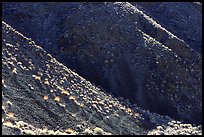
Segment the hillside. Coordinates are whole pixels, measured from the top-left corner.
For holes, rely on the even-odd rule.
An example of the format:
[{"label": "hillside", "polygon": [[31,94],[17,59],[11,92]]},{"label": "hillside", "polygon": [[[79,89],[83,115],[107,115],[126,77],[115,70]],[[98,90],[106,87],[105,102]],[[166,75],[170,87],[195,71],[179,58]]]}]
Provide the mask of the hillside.
[{"label": "hillside", "polygon": [[[142,7],[150,9],[152,5],[157,6],[159,3],[149,4],[139,3],[135,6],[127,2],[105,3],[101,2],[97,3],[82,3],[78,2],[68,3],[27,3],[22,2],[18,3],[3,3],[3,19],[21,32],[30,37],[63,64],[69,68],[74,70],[80,75],[101,87],[106,91],[119,97],[125,98],[145,109],[149,109],[154,112],[164,115],[168,115],[179,120],[192,123],[200,124],[202,120],[201,115],[201,95],[202,72],[201,65],[202,61],[201,54],[195,51],[187,42],[181,39],[180,35],[175,35],[176,27],[172,32],[168,29],[172,27],[163,28],[163,24],[158,24],[156,20],[147,15],[145,10],[143,10],[137,5],[145,5]],[[169,9],[177,11],[176,9],[171,8],[171,3],[162,3],[168,6],[167,11]],[[190,3],[178,3],[177,6],[184,6]],[[199,15],[202,14],[195,9],[200,21]],[[175,22],[180,21],[176,18],[171,18]],[[187,36],[193,35],[190,32]],[[195,28],[190,30],[199,30]],[[201,27],[198,22],[197,26]],[[199,45],[199,43],[195,44],[192,45]],[[155,12],[148,12],[153,14]],[[160,13],[166,14],[161,11]],[[182,36],[186,36],[184,33]]]},{"label": "hillside", "polygon": [[[3,44],[2,61],[3,65],[2,67],[3,101],[3,118],[6,121],[32,124],[36,128],[46,128],[54,130],[64,130],[67,128],[71,128],[75,131],[77,125],[81,125],[82,131],[90,128],[94,128],[98,125],[107,128],[106,130],[112,133],[131,134],[139,132],[140,133],[146,133],[138,125],[140,120],[139,115],[134,115],[135,113],[129,112],[133,115],[129,115],[126,109],[114,98],[105,94],[99,89],[75,73],[68,69],[63,65],[55,60],[52,56],[46,53],[43,49],[38,46],[36,46],[34,42],[23,36],[11,28],[7,24],[3,23]],[[125,125],[132,123],[132,129]],[[111,129],[113,125],[117,126],[117,129]],[[126,122],[122,123],[121,121],[122,117]],[[111,117],[111,115],[118,115],[118,117]],[[104,122],[108,119],[107,123]],[[112,125],[109,126],[110,122]],[[119,129],[123,130],[118,131]]]},{"label": "hillside", "polygon": [[[2,13],[3,20],[2,25],[2,92],[2,118],[8,124],[3,124],[4,134],[30,134],[32,128],[32,134],[70,134],[114,134],[170,134],[174,129],[176,134],[201,134],[202,114],[202,66],[201,11],[202,5],[198,3],[166,2],[135,2],[131,3],[125,2],[100,2],[96,3],[84,2],[67,2],[57,3],[53,2],[47,3],[4,2]],[[192,10],[185,13],[189,7]]]},{"label": "hillside", "polygon": [[[166,116],[164,117],[157,114],[151,113],[142,109],[137,106],[132,107],[131,103],[121,101],[102,91],[83,78],[60,63],[49,54],[44,51],[41,47],[35,45],[35,42],[16,31],[4,22],[2,22],[2,50],[2,119],[3,125],[2,130],[3,134],[138,134],[143,134],[152,133],[160,125],[167,127],[176,122],[176,121]],[[200,126],[198,127],[194,127],[193,134],[200,134]],[[193,128],[187,124],[182,124],[183,127]],[[181,124],[178,120],[177,123]]]}]

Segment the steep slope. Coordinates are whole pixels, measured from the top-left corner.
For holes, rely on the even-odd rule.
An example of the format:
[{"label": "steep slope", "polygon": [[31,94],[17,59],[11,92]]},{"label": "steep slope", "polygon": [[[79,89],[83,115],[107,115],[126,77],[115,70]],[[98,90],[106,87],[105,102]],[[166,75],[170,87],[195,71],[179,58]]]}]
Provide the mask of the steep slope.
[{"label": "steep slope", "polygon": [[141,9],[145,11],[145,13],[153,18],[162,26],[166,28],[175,35],[179,38],[186,42],[189,46],[195,50],[200,53],[202,52],[202,6],[200,3],[188,2],[133,2],[133,6],[134,5]]},{"label": "steep slope", "polygon": [[3,3],[3,18],[21,32],[32,38],[38,43],[44,46],[45,49],[62,63],[72,69],[76,70],[77,73],[115,95],[126,98],[144,108],[163,115],[167,115],[186,122],[199,124],[202,123],[201,110],[202,94],[201,90],[202,84],[202,72],[201,67],[202,59],[199,53],[196,52],[184,41],[169,31],[169,27],[164,29],[165,25],[161,25],[152,18],[148,16],[140,9],[128,3],[122,3],[117,3]]},{"label": "steep slope", "polygon": [[141,109],[136,105],[132,106],[129,102],[120,101],[110,95],[108,95],[69,69],[57,61],[50,55],[46,53],[43,49],[35,44],[35,42],[16,31],[4,22],[2,22],[2,125],[2,133],[9,135],[19,135],[23,134],[36,135],[55,135],[78,134],[127,134],[202,134],[201,130],[201,126],[196,127],[189,124],[184,124],[179,121],[175,121],[167,116],[164,117]]},{"label": "steep slope", "polygon": [[[5,125],[9,125],[9,121],[20,126],[26,125],[26,123],[32,124],[32,126],[39,128],[46,128],[54,130],[64,130],[67,128],[72,128],[77,130],[77,125],[81,125],[82,131],[86,128],[93,128],[97,125],[114,134],[144,134],[145,130],[139,127],[141,118],[138,113],[134,113],[123,106],[114,98],[105,94],[99,89],[94,86],[89,82],[79,76],[58,62],[38,46],[36,46],[34,42],[19,33],[3,22],[3,26],[2,61],[3,65],[2,67],[3,101],[2,99],[3,107],[3,117]],[[122,118],[125,122],[121,122]],[[131,125],[129,127],[125,124]]]},{"label": "steep slope", "polygon": [[[146,130],[141,127],[141,119],[138,113],[134,113],[130,109],[127,113],[127,109],[123,106],[114,98],[105,94],[101,90],[90,83],[58,62],[32,41],[16,31],[2,21],[2,36],[3,34],[2,43],[2,84],[3,84],[2,117],[5,125],[13,124],[22,127],[27,125],[25,129],[34,129],[39,131],[43,128],[47,128],[50,130],[61,130],[62,133],[71,132],[74,134],[83,134],[86,128],[90,130],[98,126],[104,129],[104,131],[110,132],[113,134],[144,134]],[[67,131],[65,130],[68,128],[72,128]],[[122,118],[125,122],[121,122]],[[29,126],[30,123],[33,126]]]}]

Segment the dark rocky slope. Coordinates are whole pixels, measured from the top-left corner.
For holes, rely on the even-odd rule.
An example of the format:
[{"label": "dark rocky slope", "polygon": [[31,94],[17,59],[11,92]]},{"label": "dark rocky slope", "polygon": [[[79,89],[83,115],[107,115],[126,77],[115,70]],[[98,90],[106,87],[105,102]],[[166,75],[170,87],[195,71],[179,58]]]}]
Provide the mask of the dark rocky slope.
[{"label": "dark rocky slope", "polygon": [[185,124],[179,121],[176,121],[167,116],[161,116],[142,109],[135,105],[131,105],[128,100],[119,100],[105,93],[98,88],[94,86],[88,81],[84,79],[60,63],[54,58],[40,47],[35,44],[31,39],[27,38],[4,22],[2,22],[2,104],[2,135],[50,135],[82,135],[86,134],[91,135],[105,135],[134,134],[138,135],[142,134],[157,135],[168,134],[179,135],[177,134],[185,135],[192,134],[197,135],[201,135],[202,126],[193,126],[190,124]]},{"label": "dark rocky slope", "polygon": [[[195,41],[199,43],[193,43],[182,37],[184,34],[188,37],[195,33],[187,31],[175,33],[177,27],[172,27],[168,24],[166,29],[165,22],[158,19],[158,15],[147,16],[146,12],[151,13],[144,5],[145,12],[144,10],[128,3],[3,3],[3,19],[21,32],[30,37],[39,44],[44,46],[43,48],[65,65],[73,69],[79,74],[117,96],[121,96],[128,99],[132,102],[136,102],[140,106],[163,115],[168,115],[174,118],[187,122],[199,124],[202,122],[201,114],[202,112],[201,105],[202,91],[201,93],[202,79],[201,77],[202,73],[201,69],[202,57],[194,49],[198,47],[201,42],[199,25],[200,19],[200,12],[196,12],[198,20],[198,28],[194,29],[199,31]],[[169,8],[166,8],[167,12]]]},{"label": "dark rocky slope", "polygon": [[151,17],[159,23],[159,24],[184,41],[192,48],[196,51],[200,53],[202,52],[202,6],[200,3],[190,2],[134,2],[136,3],[131,3],[136,6],[142,10],[146,12],[144,13]]},{"label": "dark rocky slope", "polygon": [[[45,131],[60,134],[67,133],[74,134],[88,134],[86,132],[91,132],[89,134],[95,134],[91,131],[96,127],[102,128],[105,131],[98,134],[146,134],[147,130],[143,124],[142,115],[140,116],[139,112],[134,112],[123,105],[115,98],[106,94],[96,87],[57,61],[52,56],[48,54],[40,47],[36,45],[32,40],[25,37],[3,22],[2,23],[2,84],[2,109],[3,131],[10,134],[14,129],[15,134],[38,134],[37,132],[46,134]],[[11,130],[6,127],[8,127],[15,128]]]}]

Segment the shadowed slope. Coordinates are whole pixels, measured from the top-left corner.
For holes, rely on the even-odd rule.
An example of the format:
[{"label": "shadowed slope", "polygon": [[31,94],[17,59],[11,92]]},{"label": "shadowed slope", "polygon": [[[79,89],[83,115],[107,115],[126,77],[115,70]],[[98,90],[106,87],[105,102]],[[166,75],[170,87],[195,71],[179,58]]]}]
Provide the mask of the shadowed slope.
[{"label": "shadowed slope", "polygon": [[150,16],[155,20],[162,26],[164,27],[175,35],[179,38],[186,42],[191,48],[200,53],[202,53],[202,5],[198,3],[192,2],[133,2],[133,4],[142,10],[144,10],[146,14]]},{"label": "shadowed slope", "polygon": [[202,72],[201,67],[202,59],[200,54],[191,49],[193,45],[188,45],[187,42],[174,35],[170,29],[161,24],[145,14],[142,9],[137,8],[129,3],[122,3],[117,3],[4,3],[3,14],[3,18],[11,24],[17,29],[44,46],[44,48],[62,63],[71,69],[75,69],[77,73],[115,95],[124,97],[144,108],[158,113],[164,115],[168,115],[174,118],[187,122],[199,124],[202,123],[201,113],[202,91],[201,93],[202,81]]},{"label": "shadowed slope", "polygon": [[[96,87],[57,61],[32,41],[16,31],[4,22],[2,22],[2,36],[3,34],[2,43],[2,82],[2,109],[3,129],[3,133],[8,134],[7,132],[14,132],[18,134],[87,134],[89,128],[89,134],[145,134],[146,130],[142,127],[142,120],[139,114],[128,109],[122,105],[114,98],[106,94]],[[98,133],[93,129],[97,126],[103,128],[103,133],[100,128],[100,133]],[[15,129],[11,130],[7,127],[12,127]],[[22,132],[20,133],[19,128]]]}]

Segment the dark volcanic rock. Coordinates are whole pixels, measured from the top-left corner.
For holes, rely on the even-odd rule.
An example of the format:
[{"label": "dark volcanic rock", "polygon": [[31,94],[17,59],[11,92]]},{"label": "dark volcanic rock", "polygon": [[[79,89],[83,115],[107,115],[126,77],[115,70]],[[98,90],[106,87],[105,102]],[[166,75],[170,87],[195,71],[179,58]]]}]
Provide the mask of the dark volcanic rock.
[{"label": "dark volcanic rock", "polygon": [[86,134],[87,130],[91,131],[87,134],[112,134],[146,134],[147,130],[142,123],[142,115],[121,104],[117,99],[103,92],[98,88],[94,86],[89,82],[67,68],[50,55],[45,52],[42,48],[36,45],[31,39],[27,38],[2,21],[2,101],[2,119],[3,129],[2,127],[3,134]]},{"label": "dark volcanic rock", "polygon": [[[150,16],[154,19],[162,26],[168,30],[179,38],[185,41],[189,46],[195,50],[200,53],[202,52],[202,5],[198,3],[188,2],[136,2],[132,4],[135,5],[145,11],[145,15],[146,14]],[[140,5],[141,7],[137,6]]]},{"label": "dark volcanic rock", "polygon": [[[201,43],[201,32],[200,17],[201,13],[188,4],[193,11],[188,13],[169,18],[173,15],[171,9],[176,14],[178,8],[170,8],[176,3],[161,3],[163,4],[153,3],[151,6],[140,3],[144,8],[134,6],[129,3],[3,3],[3,19],[24,34],[30,37],[36,42],[43,46],[52,55],[69,68],[74,69],[77,73],[115,95],[124,97],[144,108],[158,113],[164,115],[168,115],[172,117],[186,122],[200,124],[202,121],[201,113],[202,91],[201,92],[202,82],[202,74],[201,65],[202,61],[201,54],[195,51],[200,51]],[[165,12],[156,14],[148,7],[164,5]],[[198,26],[193,25],[194,29],[190,29],[189,24],[184,23],[178,24],[181,22],[179,18],[181,15],[184,22],[190,22]],[[176,25],[172,25],[166,22],[164,15],[170,15],[166,18],[172,19]],[[183,13],[180,6],[183,3],[178,3],[179,13]],[[194,11],[196,16],[191,19],[187,19],[188,14],[191,18]],[[191,36],[195,33],[198,33],[193,41]],[[183,31],[181,27],[189,28]],[[184,2],[183,6],[187,9]],[[163,19],[159,18],[160,14]],[[151,14],[151,17],[146,15]]]},{"label": "dark volcanic rock", "polygon": [[2,135],[20,135],[21,131],[17,128],[13,128],[9,127],[3,125],[2,128]]}]

